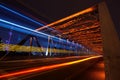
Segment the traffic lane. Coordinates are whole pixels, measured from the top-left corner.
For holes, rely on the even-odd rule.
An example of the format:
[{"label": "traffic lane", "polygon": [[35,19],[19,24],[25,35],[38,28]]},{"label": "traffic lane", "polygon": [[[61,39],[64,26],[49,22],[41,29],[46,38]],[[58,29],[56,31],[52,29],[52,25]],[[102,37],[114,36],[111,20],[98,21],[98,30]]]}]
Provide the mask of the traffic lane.
[{"label": "traffic lane", "polygon": [[105,73],[104,66],[104,62],[102,60],[100,61],[96,64],[94,66],[90,67],[85,71],[81,74],[79,74],[75,76],[70,80],[74,80],[72,79],[77,80],[105,80]]},{"label": "traffic lane", "polygon": [[72,61],[85,58],[90,57],[88,56],[83,56],[85,57],[81,56],[83,57],[80,56],[78,57],[70,57],[66,58],[68,57],[62,58],[48,58],[42,59],[32,60],[28,61],[30,60],[25,61],[27,60],[23,61],[25,60],[14,62],[16,61],[8,61],[4,62],[6,61],[2,62],[4,61],[0,62],[0,70],[2,70],[6,72],[13,71],[15,71],[28,68],[34,67],[47,65],[60,63]]},{"label": "traffic lane", "polygon": [[26,64],[27,62],[27,64],[39,62],[40,61],[41,62],[45,62],[52,61],[57,60],[55,61],[60,60],[73,59],[79,58],[80,59],[89,57],[91,56],[73,56],[71,57],[60,57],[62,58],[57,57],[53,58],[54,57],[50,58],[46,58],[38,59],[32,59],[22,60],[18,60],[4,61],[0,61],[0,65],[1,63],[0,67],[3,67],[9,64],[10,66],[14,66],[14,64],[18,63],[20,64],[15,66],[19,66],[24,65],[24,62]]},{"label": "traffic lane", "polygon": [[48,65],[52,64],[61,63],[65,62],[72,61],[80,59],[84,59],[82,58],[79,57],[79,58],[63,59],[58,59],[60,60],[56,59],[58,60],[54,59],[53,60],[49,60],[45,61],[47,60],[43,61],[45,60],[33,62],[30,61],[21,63],[22,62],[19,63],[15,63],[17,62],[13,63],[1,64],[0,69],[7,71],[15,70],[20,69],[33,67],[40,66]]},{"label": "traffic lane", "polygon": [[33,68],[29,68],[25,70],[23,70],[16,72],[11,72],[6,74],[0,75],[0,80],[2,78],[6,78],[16,76],[23,75],[27,75],[31,73],[40,72],[45,72],[46,71],[55,69],[60,67],[67,66],[78,63],[87,61],[88,60],[89,60],[102,57],[101,55],[97,56],[94,56],[87,58],[74,61],[64,63],[51,65],[39,67]]},{"label": "traffic lane", "polygon": [[68,66],[64,66],[59,68],[46,71],[42,72],[30,73],[32,74],[27,75],[19,76],[15,79],[13,80],[34,80],[32,79],[37,80],[76,80],[74,79],[70,79],[77,75],[81,73],[87,69],[91,66],[96,63],[101,59],[99,58],[96,59],[94,59],[80,63],[74,64]]}]

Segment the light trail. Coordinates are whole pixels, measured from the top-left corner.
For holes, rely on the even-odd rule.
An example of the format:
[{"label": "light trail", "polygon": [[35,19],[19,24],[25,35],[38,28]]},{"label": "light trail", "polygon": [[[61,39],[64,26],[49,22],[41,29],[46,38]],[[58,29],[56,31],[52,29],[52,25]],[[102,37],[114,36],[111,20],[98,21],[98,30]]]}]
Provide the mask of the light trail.
[{"label": "light trail", "polygon": [[[11,26],[13,30],[25,33],[30,34],[36,36],[48,38],[49,37],[54,38],[52,39],[58,41],[60,38],[47,34],[40,32],[36,30],[34,30],[30,28],[28,28],[24,26],[19,25],[15,23],[2,19],[0,19],[0,23],[1,27],[8,28],[8,30]],[[62,39],[60,40],[66,42],[68,40]],[[71,41],[71,43],[72,43],[72,42]]]},{"label": "light trail", "polygon": [[0,4],[0,8],[4,9],[13,13],[14,14],[26,19],[30,21],[40,25],[43,26],[45,25],[35,20],[33,20],[33,19],[22,14],[9,8],[5,6],[1,5]]},{"label": "light trail", "polygon": [[[22,26],[18,24],[5,20],[0,18],[0,26],[6,28],[10,29],[10,28],[13,30],[18,31],[24,33],[30,34],[36,36],[43,37],[44,38],[48,38],[49,37],[53,39],[51,40],[57,41],[61,40],[63,42],[67,42],[67,40],[60,38],[59,38],[55,36],[50,35],[42,32],[40,32],[36,30],[34,30],[30,28],[28,28],[24,26]],[[69,41],[70,45],[71,44],[73,43]],[[74,45],[76,45],[75,43]],[[11,28],[11,27],[12,27],[13,28]]]},{"label": "light trail", "polygon": [[67,17],[61,19],[49,24],[44,26],[37,29],[36,30],[38,31],[48,27],[52,27],[52,26],[62,22],[73,18],[86,13],[90,12],[94,10],[94,7],[93,7],[86,9],[82,11],[78,12]]},{"label": "light trail", "polygon": [[[27,26],[22,26],[15,23],[16,22],[12,22],[2,19],[0,19],[0,26],[6,28],[10,29],[12,26],[12,29],[17,31],[29,34],[41,37],[49,38],[48,37],[54,38],[52,39],[58,41],[59,39],[60,38],[50,35],[40,32],[36,31],[38,29],[34,30],[26,27]],[[45,25],[29,17],[24,15],[25,14],[21,14],[21,13],[16,11],[9,8],[4,5],[1,5],[0,3],[0,8],[10,12],[11,13],[12,13],[23,18],[35,23],[40,25],[41,26],[45,26]],[[66,21],[64,20],[70,19],[78,15],[86,13],[91,11],[95,9],[93,8],[89,8],[85,10],[84,10],[72,15],[62,19],[54,22],[55,23],[51,23],[52,25],[47,26],[49,27],[53,25],[61,22],[62,21]],[[68,40],[62,39],[61,40],[61,41],[65,42]],[[70,43],[72,43],[71,41]]]},{"label": "light trail", "polygon": [[[42,23],[34,19],[32,19],[32,18],[25,15],[21,13],[16,11],[9,8],[4,5],[0,5],[0,9],[1,8],[10,12],[11,12],[16,15],[28,20],[37,24],[41,26],[45,26],[46,22],[44,25],[42,21]],[[52,29],[52,30],[54,29],[50,28],[48,29]]]},{"label": "light trail", "polygon": [[[8,47],[8,51],[19,52],[46,52],[46,50],[47,48],[42,48],[44,47],[39,48],[41,47],[27,46],[16,45],[10,44],[0,44],[0,51],[5,51],[6,47]],[[52,48],[48,48],[48,50],[49,54],[50,52],[53,53],[68,53],[66,54],[70,53],[74,53],[74,51],[70,50],[58,49]],[[79,53],[79,52],[78,51],[78,53]]]},{"label": "light trail", "polygon": [[[50,35],[40,32],[37,31],[26,27],[24,26],[19,25],[15,23],[2,19],[0,19],[0,21],[17,27],[20,27],[18,28],[13,27],[16,29],[11,28],[14,30],[16,30],[21,32],[25,30],[26,31],[25,32],[29,34],[34,34],[32,33],[31,32],[31,31],[37,33],[36,35],[41,34],[42,35],[44,36],[42,37],[47,36],[48,37],[49,35],[52,39],[53,38],[58,40],[58,37],[57,37]],[[45,26],[45,25],[31,18],[20,13],[5,6],[0,4],[0,8],[8,11],[23,18],[35,23],[40,25],[41,26]],[[4,28],[8,28],[9,30],[10,26]],[[67,41],[63,39],[62,39],[62,41]],[[20,30],[22,29],[24,29],[24,30]],[[2,26],[3,28],[3,25]],[[40,36],[41,35],[39,35],[39,36]],[[18,29],[19,29],[19,30],[18,30]]]},{"label": "light trail", "polygon": [[87,58],[83,59],[70,62],[69,62],[58,64],[51,65],[45,66],[40,67],[36,68],[29,69],[16,72],[7,73],[7,74],[0,75],[0,78],[6,78],[10,77],[15,76],[26,74],[36,72],[40,72],[48,70],[57,68],[65,66],[68,66],[74,64],[79,63],[93,59],[103,57],[100,55],[98,56],[94,56]]}]

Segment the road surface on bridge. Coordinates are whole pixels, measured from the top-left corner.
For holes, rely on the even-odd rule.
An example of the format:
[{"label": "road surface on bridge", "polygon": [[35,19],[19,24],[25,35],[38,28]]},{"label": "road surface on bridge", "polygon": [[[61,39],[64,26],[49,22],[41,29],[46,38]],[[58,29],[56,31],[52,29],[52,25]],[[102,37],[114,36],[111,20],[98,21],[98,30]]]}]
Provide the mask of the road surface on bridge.
[{"label": "road surface on bridge", "polygon": [[[0,78],[4,80],[9,80],[7,79],[14,80],[34,80],[32,79],[37,80],[72,80],[70,79],[75,80],[73,79],[77,78],[76,80],[80,78],[81,78],[83,77],[78,77],[78,75],[80,76],[84,74],[85,74],[87,75],[85,76],[89,76],[86,74],[88,74],[86,70],[90,71],[88,70],[92,69],[90,67],[97,63],[97,62],[101,60],[101,58],[91,58],[91,59],[89,58],[94,56],[74,56],[76,57],[72,57],[56,58],[47,58],[39,59],[23,60],[6,61],[1,61],[0,64]],[[94,70],[93,68],[92,72]],[[85,80],[84,77],[83,80]],[[85,60],[87,61],[84,61]]]}]

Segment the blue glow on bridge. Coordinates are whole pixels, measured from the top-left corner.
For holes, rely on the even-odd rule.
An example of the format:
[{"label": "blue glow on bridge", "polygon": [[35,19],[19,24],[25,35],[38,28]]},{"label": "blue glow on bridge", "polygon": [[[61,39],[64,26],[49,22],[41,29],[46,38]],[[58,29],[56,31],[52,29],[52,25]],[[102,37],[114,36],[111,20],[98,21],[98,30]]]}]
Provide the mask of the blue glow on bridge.
[{"label": "blue glow on bridge", "polygon": [[6,7],[7,6],[0,5],[0,8],[4,9],[8,11],[12,12],[12,13],[17,15],[28,20],[40,25],[41,26],[45,26],[43,24],[39,22],[32,19],[31,18],[19,13],[20,12],[17,12],[11,9]]},{"label": "blue glow on bridge", "polygon": [[[64,50],[67,50],[76,51],[82,48],[82,46],[80,44],[76,43],[73,41],[72,42],[68,40],[62,39],[58,37],[54,36],[38,31],[35,30],[31,28],[32,26],[34,29],[35,25],[36,27],[45,26],[45,25],[29,17],[22,14],[21,13],[11,9],[3,5],[0,5],[0,10],[4,12],[1,12],[0,15],[0,27],[5,28],[11,30],[18,31],[16,32],[24,33],[28,35],[31,35],[39,37],[39,39],[43,40],[44,43],[42,43],[43,47],[44,45],[48,45],[44,47],[56,48]],[[50,36],[51,43],[49,43],[49,38]],[[23,22],[21,21],[24,20]]]}]

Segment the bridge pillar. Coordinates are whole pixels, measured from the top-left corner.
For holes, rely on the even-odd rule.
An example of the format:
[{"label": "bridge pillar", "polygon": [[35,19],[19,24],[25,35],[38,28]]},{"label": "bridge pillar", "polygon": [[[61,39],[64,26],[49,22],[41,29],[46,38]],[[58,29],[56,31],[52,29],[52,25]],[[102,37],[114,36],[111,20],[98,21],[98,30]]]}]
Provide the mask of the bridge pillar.
[{"label": "bridge pillar", "polygon": [[[103,41],[103,46],[104,56],[105,68],[106,76],[106,80],[120,80],[120,38],[119,33],[118,31],[120,31],[120,30],[118,30],[117,30],[118,26],[119,28],[120,26],[115,25],[118,24],[120,24],[120,20],[119,23],[115,23],[113,18],[112,17],[117,15],[113,15],[109,12],[111,8],[108,9],[109,6],[105,4],[107,3],[105,2],[101,2],[99,5],[99,15],[101,26],[101,30]],[[119,6],[117,9],[120,8]],[[119,16],[118,18],[120,18]]]}]

